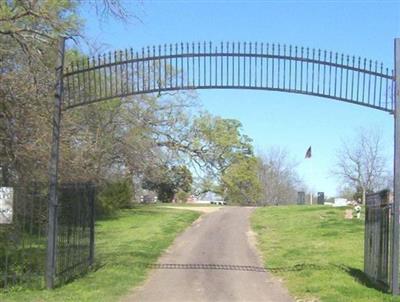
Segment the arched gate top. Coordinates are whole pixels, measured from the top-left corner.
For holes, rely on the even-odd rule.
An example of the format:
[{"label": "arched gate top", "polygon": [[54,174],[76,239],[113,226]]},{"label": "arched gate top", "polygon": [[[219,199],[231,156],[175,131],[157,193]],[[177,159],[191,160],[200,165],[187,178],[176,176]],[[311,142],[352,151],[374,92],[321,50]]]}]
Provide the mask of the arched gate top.
[{"label": "arched gate top", "polygon": [[65,91],[63,98],[63,108],[67,109],[108,99],[148,93],[161,93],[166,91],[196,89],[248,89],[277,91],[317,96],[357,104],[392,113],[394,108],[393,102],[394,88],[394,72],[376,61],[329,51],[289,45],[262,43],[233,43],[227,42],[215,44],[211,42],[183,43],[147,47],[138,52],[132,49],[101,55],[73,63],[64,70],[63,78]]}]

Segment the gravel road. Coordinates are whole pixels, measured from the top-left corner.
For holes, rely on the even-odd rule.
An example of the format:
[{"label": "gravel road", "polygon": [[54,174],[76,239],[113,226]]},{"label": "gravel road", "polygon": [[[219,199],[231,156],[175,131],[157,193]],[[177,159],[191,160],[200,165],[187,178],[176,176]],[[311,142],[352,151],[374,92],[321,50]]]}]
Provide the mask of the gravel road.
[{"label": "gravel road", "polygon": [[249,217],[253,209],[249,207],[225,207],[217,211],[205,214],[176,239],[174,243],[158,261],[146,282],[122,300],[126,302],[137,301],[153,302],[158,301],[163,302],[232,301],[261,301],[288,302],[293,300],[280,282],[263,269],[262,264],[255,247],[255,239],[249,227]]}]

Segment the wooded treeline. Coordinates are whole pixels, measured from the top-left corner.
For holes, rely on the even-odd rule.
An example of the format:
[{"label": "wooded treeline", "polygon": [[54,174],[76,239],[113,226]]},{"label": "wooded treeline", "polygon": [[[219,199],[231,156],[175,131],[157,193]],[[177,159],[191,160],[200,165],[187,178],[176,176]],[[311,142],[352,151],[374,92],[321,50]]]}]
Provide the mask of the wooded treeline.
[{"label": "wooded treeline", "polygon": [[[110,184],[125,191],[127,198],[132,199],[141,189],[156,191],[160,201],[184,200],[191,194],[210,190],[218,193],[230,202],[272,204],[292,200],[298,181],[292,165],[283,167],[283,154],[262,158],[255,155],[251,139],[242,132],[242,125],[238,120],[222,118],[201,110],[194,90],[169,94],[152,94],[120,98],[63,111],[61,135],[60,181],[65,182],[91,181],[104,188],[103,208],[121,207],[122,200],[115,205],[104,197],[116,193]],[[77,13],[83,2],[70,0],[59,1],[49,0],[10,0],[0,2],[0,167],[1,171],[0,184],[5,185],[39,182],[47,183],[48,165],[50,151],[54,89],[54,80],[57,43],[60,35],[83,40],[84,21]],[[119,2],[103,0],[90,3],[103,17],[107,15],[119,19],[125,19],[131,16]],[[66,55],[66,65],[79,60],[87,60],[87,56],[70,43]],[[169,72],[178,72],[168,68]]]}]

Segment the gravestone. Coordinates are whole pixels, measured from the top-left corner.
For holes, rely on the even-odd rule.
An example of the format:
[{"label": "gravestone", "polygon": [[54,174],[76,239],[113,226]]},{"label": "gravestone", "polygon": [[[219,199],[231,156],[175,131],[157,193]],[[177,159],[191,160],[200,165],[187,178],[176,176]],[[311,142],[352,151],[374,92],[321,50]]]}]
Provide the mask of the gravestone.
[{"label": "gravestone", "polygon": [[317,197],[317,204],[319,205],[323,205],[325,201],[324,192],[318,192]]},{"label": "gravestone", "polygon": [[302,192],[298,192],[297,204],[300,205],[304,205],[305,203],[305,192],[301,191]]}]

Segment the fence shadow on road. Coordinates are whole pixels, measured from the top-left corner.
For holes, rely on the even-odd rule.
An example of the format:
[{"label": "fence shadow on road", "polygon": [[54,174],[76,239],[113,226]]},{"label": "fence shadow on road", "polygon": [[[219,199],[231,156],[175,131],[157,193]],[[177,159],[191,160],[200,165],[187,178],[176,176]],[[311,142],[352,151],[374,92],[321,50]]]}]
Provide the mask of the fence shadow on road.
[{"label": "fence shadow on road", "polygon": [[158,263],[154,264],[147,264],[146,266],[151,269],[180,270],[215,270],[238,271],[244,271],[259,272],[263,273],[268,272],[274,273],[293,272],[297,272],[307,270],[313,270],[317,271],[326,270],[331,270],[333,269],[340,270],[353,277],[355,281],[367,287],[376,289],[382,291],[387,291],[387,289],[374,283],[366,276],[364,272],[359,269],[342,264],[323,264],[303,263],[290,266],[280,267],[267,267],[267,268],[255,266],[239,265],[215,264],[187,264],[165,263]]},{"label": "fence shadow on road", "polygon": [[233,265],[219,264],[173,264],[169,263],[167,264],[151,264],[150,263],[149,268],[158,269],[165,269],[188,270],[220,270],[241,271],[262,272],[266,272],[265,268],[261,267],[253,266]]}]

